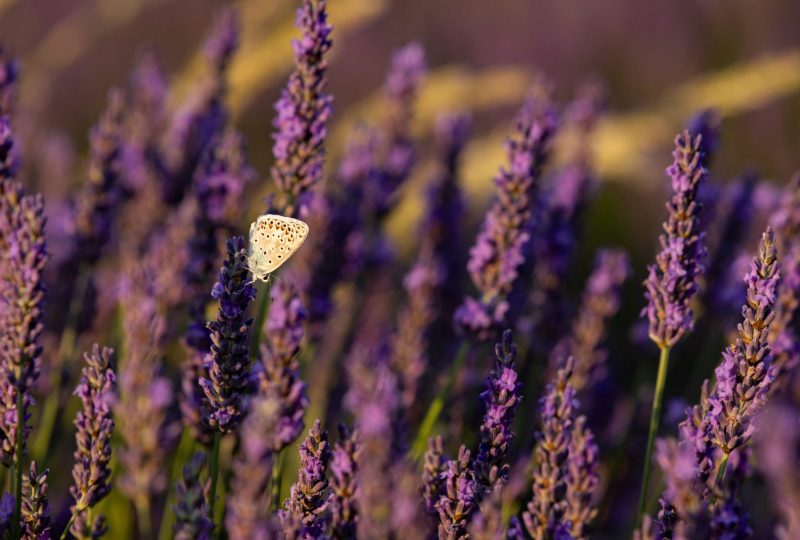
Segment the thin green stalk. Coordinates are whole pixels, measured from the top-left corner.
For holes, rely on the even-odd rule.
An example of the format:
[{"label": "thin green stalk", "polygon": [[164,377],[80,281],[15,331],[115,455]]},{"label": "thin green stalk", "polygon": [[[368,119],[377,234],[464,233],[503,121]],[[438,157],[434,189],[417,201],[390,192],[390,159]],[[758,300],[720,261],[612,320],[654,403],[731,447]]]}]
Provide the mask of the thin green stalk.
[{"label": "thin green stalk", "polygon": [[282,469],[284,452],[282,450],[276,454],[272,464],[271,491],[271,509],[274,513],[279,509],[280,503],[282,475]]},{"label": "thin green stalk", "polygon": [[411,455],[414,460],[420,459],[424,453],[427,446],[427,442],[448,398],[456,379],[457,374],[461,367],[465,359],[469,346],[468,340],[464,339],[461,343],[453,363],[448,373],[446,381],[444,385],[435,397],[428,409],[421,423],[418,431],[411,448]]},{"label": "thin green stalk", "polygon": [[66,524],[65,528],[60,536],[60,540],[67,540],[69,532],[71,528],[74,523],[77,516],[77,511],[73,511],[67,524]]},{"label": "thin green stalk", "polygon": [[646,510],[653,445],[658,431],[662,405],[662,401],[669,359],[670,348],[664,346],[660,352],[658,371],[652,409],[644,466],[639,505],[636,521],[636,529],[640,528],[645,510]]},{"label": "thin green stalk", "polygon": [[219,462],[220,446],[222,434],[220,430],[215,430],[214,439],[210,463],[210,470],[209,472],[211,480],[209,499],[208,503],[209,507],[211,521],[215,524],[215,509],[216,495],[219,472]]},{"label": "thin green stalk", "polygon": [[136,508],[137,518],[140,536],[142,538],[152,538],[151,523],[151,513],[149,497],[145,496],[143,497],[138,497],[135,504]]},{"label": "thin green stalk", "polygon": [[253,360],[258,357],[261,340],[264,332],[263,329],[267,315],[270,302],[271,283],[267,282],[265,287],[260,290],[258,294],[258,305],[253,327],[254,331],[251,340],[250,356]]},{"label": "thin green stalk", "polygon": [[161,518],[158,535],[158,540],[169,540],[171,533],[172,519],[173,515],[172,511],[175,495],[174,489],[171,489],[180,477],[182,467],[189,459],[192,453],[193,441],[191,432],[188,428],[184,428],[172,464],[169,477],[167,498]]},{"label": "thin green stalk", "polygon": [[38,432],[32,448],[34,459],[38,462],[45,462],[53,432],[60,408],[62,379],[64,366],[69,364],[77,338],[77,327],[82,303],[89,281],[90,274],[87,268],[82,266],[79,270],[72,296],[69,303],[68,313],[64,329],[61,336],[57,355],[55,356],[52,390],[48,395],[43,406]]},{"label": "thin green stalk", "polygon": [[717,490],[721,485],[724,479],[726,469],[730,454],[724,452],[715,478],[714,487],[712,494],[712,503],[715,502]]}]

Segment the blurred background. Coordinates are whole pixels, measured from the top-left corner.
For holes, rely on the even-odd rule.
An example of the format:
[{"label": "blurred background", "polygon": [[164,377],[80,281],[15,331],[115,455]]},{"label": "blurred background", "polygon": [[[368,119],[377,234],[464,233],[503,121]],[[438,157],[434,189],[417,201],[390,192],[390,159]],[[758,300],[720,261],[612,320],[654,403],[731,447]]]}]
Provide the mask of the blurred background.
[{"label": "blurred background", "polygon": [[[430,69],[414,120],[424,157],[436,114],[444,110],[470,110],[474,118],[472,134],[463,159],[463,182],[475,223],[493,194],[492,178],[504,158],[502,141],[513,115],[537,74],[551,79],[560,102],[566,104],[585,83],[599,80],[607,87],[608,111],[597,127],[593,151],[602,186],[590,210],[580,251],[578,281],[587,273],[594,250],[601,245],[623,246],[631,255],[636,275],[628,283],[616,340],[624,341],[644,302],[640,282],[655,250],[668,184],[663,169],[671,162],[671,140],[693,114],[709,106],[717,109],[722,119],[721,140],[711,173],[719,183],[731,182],[746,171],[756,171],[765,182],[757,192],[770,204],[770,187],[784,184],[800,164],[800,2],[792,0],[677,0],[666,2],[627,0],[562,1],[508,0],[331,0],[329,8],[334,29],[329,88],[335,99],[329,165],[335,164],[349,126],[380,114],[381,88],[392,50],[416,40],[426,48]],[[231,67],[228,100],[236,127],[246,135],[250,159],[263,179],[250,187],[261,194],[271,190],[268,174],[271,157],[272,106],[291,67],[294,12],[299,2],[291,0],[244,0],[237,2],[185,0],[0,0],[0,34],[4,47],[21,60],[21,82],[14,126],[20,137],[26,181],[56,205],[81,181],[89,127],[98,119],[110,87],[126,85],[132,65],[145,46],[152,49],[171,78],[171,99],[177,103],[188,94],[202,69],[201,44],[219,8],[232,4],[239,6],[243,31],[241,48]],[[626,343],[611,346],[619,352],[611,361],[633,392],[645,397],[656,367],[654,350]],[[425,163],[406,187],[405,199],[390,224],[402,248],[409,236],[411,219],[420,212],[417,202]],[[698,386],[677,376],[666,395],[696,400]],[[241,210],[243,226],[254,218],[262,204],[260,196],[253,196],[254,207]],[[639,366],[635,378],[646,386],[635,385],[632,366]],[[705,350],[719,351],[722,339]]]}]

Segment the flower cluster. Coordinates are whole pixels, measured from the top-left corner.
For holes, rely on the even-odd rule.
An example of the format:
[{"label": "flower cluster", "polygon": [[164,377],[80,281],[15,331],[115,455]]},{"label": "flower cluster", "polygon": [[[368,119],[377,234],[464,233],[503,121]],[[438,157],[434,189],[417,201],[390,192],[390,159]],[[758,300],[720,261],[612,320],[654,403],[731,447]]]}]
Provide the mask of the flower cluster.
[{"label": "flower cluster", "polygon": [[488,339],[495,329],[503,326],[507,318],[509,307],[508,297],[518,276],[519,269],[525,261],[526,246],[529,240],[534,200],[542,167],[549,154],[550,141],[556,130],[557,119],[548,95],[534,95],[526,103],[516,120],[516,135],[507,141],[507,165],[501,169],[495,181],[497,188],[497,200],[487,214],[475,244],[470,250],[468,268],[471,279],[479,294],[478,298],[467,296],[455,315],[456,323],[465,331],[482,339]]}]

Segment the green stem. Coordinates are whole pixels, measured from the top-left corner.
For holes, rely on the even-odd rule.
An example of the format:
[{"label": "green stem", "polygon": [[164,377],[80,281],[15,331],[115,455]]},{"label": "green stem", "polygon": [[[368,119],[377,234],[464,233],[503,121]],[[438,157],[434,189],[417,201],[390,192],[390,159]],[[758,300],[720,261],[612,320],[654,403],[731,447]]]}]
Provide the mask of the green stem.
[{"label": "green stem", "polygon": [[62,333],[57,354],[55,358],[53,369],[52,391],[48,395],[43,406],[42,413],[37,436],[32,449],[34,458],[38,462],[45,462],[51,439],[60,408],[61,396],[61,388],[64,366],[68,366],[71,359],[77,338],[77,325],[80,314],[82,301],[88,286],[90,274],[87,268],[82,266],[78,271],[78,275],[73,293],[69,303],[68,313],[64,329]]},{"label": "green stem", "polygon": [[271,509],[274,513],[279,509],[280,505],[281,486],[282,478],[283,451],[279,451],[275,457],[272,464],[271,491]]},{"label": "green stem", "polygon": [[74,523],[77,516],[78,511],[73,511],[69,520],[67,524],[60,537],[60,540],[67,540],[69,532],[71,528]]},{"label": "green stem", "polygon": [[723,456],[716,474],[713,493],[712,496],[715,496],[717,490],[721,485],[722,481],[723,482],[730,453],[723,453]]},{"label": "green stem", "polygon": [[135,505],[136,507],[137,519],[139,530],[140,538],[151,538],[152,533],[151,530],[151,519],[150,502],[148,496],[137,497]]},{"label": "green stem", "polygon": [[270,299],[271,284],[269,282],[258,292],[258,305],[253,327],[254,329],[251,341],[250,355],[251,359],[257,358],[259,354],[259,349],[262,337],[264,333],[263,327],[267,316]]},{"label": "green stem", "polygon": [[659,364],[654,396],[646,450],[643,474],[638,511],[636,521],[636,530],[640,528],[645,510],[646,510],[651,466],[652,451],[654,443],[658,430],[661,412],[663,393],[666,379],[670,350],[668,347],[662,347],[660,353]]},{"label": "green stem", "polygon": [[[173,486],[180,477],[182,467],[188,461],[192,451],[193,441],[190,429],[185,428],[182,433],[181,437],[171,468],[168,486]],[[168,540],[170,537],[173,520],[172,506],[174,502],[175,494],[173,489],[168,488],[167,498],[161,518],[158,535],[158,540]]]},{"label": "green stem", "polygon": [[17,404],[16,449],[16,469],[15,492],[16,496],[15,505],[13,527],[13,538],[21,538],[21,519],[22,497],[22,485],[23,469],[22,462],[24,454],[24,427],[25,417],[23,407],[24,398],[23,393],[20,388],[17,388]]},{"label": "green stem", "polygon": [[444,385],[435,397],[428,409],[421,423],[418,431],[411,448],[411,455],[414,460],[419,460],[424,453],[427,446],[427,442],[440,415],[448,398],[456,379],[457,374],[465,359],[469,344],[467,340],[462,340],[454,361],[448,373],[446,381]]},{"label": "green stem", "polygon": [[220,446],[222,434],[220,430],[215,430],[214,439],[210,464],[210,475],[211,481],[209,499],[208,503],[211,521],[215,524],[215,506],[218,477]]}]

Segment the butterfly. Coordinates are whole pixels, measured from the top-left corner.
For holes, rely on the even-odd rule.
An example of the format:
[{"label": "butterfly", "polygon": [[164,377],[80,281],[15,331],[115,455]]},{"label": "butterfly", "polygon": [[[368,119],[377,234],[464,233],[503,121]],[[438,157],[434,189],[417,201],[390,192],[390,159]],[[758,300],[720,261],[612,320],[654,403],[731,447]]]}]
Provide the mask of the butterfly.
[{"label": "butterfly", "polygon": [[303,243],[308,235],[309,227],[304,221],[275,214],[265,214],[257,218],[250,228],[248,259],[248,265],[255,278],[267,282],[270,274],[276,270],[292,256]]}]

